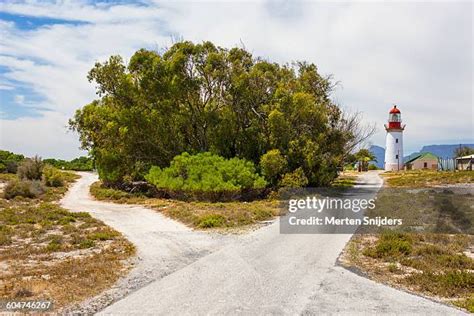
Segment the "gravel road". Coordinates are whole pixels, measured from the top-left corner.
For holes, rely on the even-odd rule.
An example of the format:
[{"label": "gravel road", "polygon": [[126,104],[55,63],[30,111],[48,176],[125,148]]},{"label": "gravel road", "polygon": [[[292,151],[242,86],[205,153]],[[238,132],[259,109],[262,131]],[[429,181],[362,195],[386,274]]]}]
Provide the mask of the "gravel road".
[{"label": "gravel road", "polygon": [[202,257],[220,249],[238,237],[227,235],[207,233],[195,231],[180,223],[170,219],[153,210],[137,205],[131,205],[117,204],[98,201],[93,199],[89,192],[90,185],[99,179],[94,173],[80,172],[81,178],[71,186],[68,192],[61,201],[61,206],[72,211],[85,211],[120,232],[137,247],[137,257],[134,261],[134,267],[128,275],[120,280],[113,288],[94,298],[74,307],[71,311],[90,314],[98,311],[115,301],[148,284],[186,266]]},{"label": "gravel road", "polygon": [[[347,234],[281,234],[278,221],[243,237],[233,240],[191,231],[183,226],[141,207],[134,207],[91,201],[87,193],[94,176],[83,174],[83,178],[72,188],[63,205],[68,208],[90,211],[93,215],[125,234],[136,245],[144,262],[149,261],[145,270],[135,269],[135,275],[141,271],[157,275],[156,280],[102,310],[101,315],[209,315],[242,314],[246,315],[281,314],[325,315],[329,314],[356,315],[378,314],[419,315],[463,315],[461,311],[372,281],[352,273],[336,264],[339,255],[351,236]],[[361,185],[380,186],[383,182],[375,171],[361,175]],[[164,268],[170,261],[172,268]]]}]

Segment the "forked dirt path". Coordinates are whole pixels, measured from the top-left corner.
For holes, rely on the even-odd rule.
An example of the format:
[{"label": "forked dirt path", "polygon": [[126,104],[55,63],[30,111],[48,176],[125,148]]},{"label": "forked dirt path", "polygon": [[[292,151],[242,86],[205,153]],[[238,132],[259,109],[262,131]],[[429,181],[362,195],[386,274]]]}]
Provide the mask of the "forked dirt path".
[{"label": "forked dirt path", "polygon": [[131,205],[117,204],[98,201],[93,199],[89,192],[90,185],[99,179],[94,173],[80,172],[81,179],[74,183],[61,201],[61,206],[72,211],[85,211],[120,232],[137,247],[137,258],[134,262],[135,266],[127,276],[119,281],[113,288],[75,308],[75,311],[90,314],[102,309],[116,300],[153,281],[163,277],[186,266],[202,257],[211,253],[227,245],[229,241],[238,237],[194,231],[186,226],[170,219],[153,210],[137,205]]},{"label": "forked dirt path", "polygon": [[[281,234],[278,221],[245,236],[232,240],[193,231],[154,212],[141,207],[111,204],[92,201],[88,194],[88,185],[96,179],[94,175],[83,174],[83,178],[76,183],[63,201],[63,206],[75,210],[87,211],[123,233],[137,246],[145,268],[136,268],[129,279],[140,278],[140,271],[153,275],[155,280],[106,308],[100,313],[104,315],[225,315],[230,314],[257,315],[266,314],[293,315],[297,314],[310,315],[326,314],[351,315],[383,314],[400,315],[463,315],[461,311],[375,282],[354,274],[336,264],[337,258],[352,235],[346,234]],[[380,186],[382,181],[376,172],[369,172],[360,177],[361,185]]]}]

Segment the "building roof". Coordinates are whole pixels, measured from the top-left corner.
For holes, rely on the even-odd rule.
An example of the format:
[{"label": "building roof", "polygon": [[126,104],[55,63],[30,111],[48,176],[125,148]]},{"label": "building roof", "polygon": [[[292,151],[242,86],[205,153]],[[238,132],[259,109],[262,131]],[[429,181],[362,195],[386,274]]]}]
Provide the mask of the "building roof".
[{"label": "building roof", "polygon": [[389,113],[391,114],[396,113],[400,113],[400,111],[395,104],[392,109],[391,109]]},{"label": "building roof", "polygon": [[455,159],[473,159],[474,157],[474,155],[468,155],[466,156],[458,157]]},{"label": "building roof", "polygon": [[429,152],[423,152],[425,153],[421,153],[413,157],[404,163],[411,163],[417,160],[422,159],[430,159],[437,160],[438,158],[437,156]]}]

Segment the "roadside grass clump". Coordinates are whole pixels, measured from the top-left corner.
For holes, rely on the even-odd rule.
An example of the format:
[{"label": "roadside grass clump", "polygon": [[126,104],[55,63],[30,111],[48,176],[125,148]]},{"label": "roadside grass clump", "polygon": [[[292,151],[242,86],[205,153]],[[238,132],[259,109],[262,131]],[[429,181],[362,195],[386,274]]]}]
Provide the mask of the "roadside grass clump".
[{"label": "roadside grass clump", "polygon": [[343,264],[355,267],[364,272],[374,279],[412,291],[434,297],[448,303],[473,311],[474,267],[474,261],[472,254],[474,236],[466,234],[448,234],[384,231],[379,234],[361,234],[354,236],[347,247],[342,259]]},{"label": "roadside grass clump", "polygon": [[87,235],[87,239],[95,241],[96,240],[104,241],[108,240],[112,240],[116,237],[120,235],[118,232],[111,229],[108,229],[104,228]]},{"label": "roadside grass clump", "polygon": [[95,198],[99,200],[103,200],[112,201],[120,203],[136,203],[140,200],[146,199],[146,196],[140,192],[134,193],[127,192],[125,191],[112,188],[105,187],[100,181],[93,183],[90,187],[90,192]]},{"label": "roadside grass clump", "polygon": [[42,172],[41,180],[29,180],[26,178],[19,175],[8,174],[8,177],[0,177],[0,180],[6,180],[8,181],[3,191],[3,197],[8,200],[14,199],[16,197],[20,197],[28,199],[37,199],[48,202],[55,201],[67,191],[67,185],[75,181],[78,176],[70,172],[66,172],[60,171],[50,166],[45,166]]},{"label": "roadside grass clump", "polygon": [[17,173],[0,173],[0,181],[5,182],[14,181],[12,180],[17,180],[18,178],[16,174]]},{"label": "roadside grass clump", "polygon": [[50,241],[46,247],[46,251],[51,252],[56,252],[62,249],[63,240],[62,236],[58,235],[53,235],[51,236],[50,237]]},{"label": "roadside grass clump", "polygon": [[110,286],[123,274],[126,267],[123,260],[129,258],[134,252],[134,247],[118,233],[84,212],[70,212],[53,203],[49,203],[30,199],[19,201],[13,199],[10,207],[0,208],[0,262],[6,262],[7,269],[0,279],[0,299],[12,299],[26,296],[30,299],[41,299],[46,295],[54,301],[56,309],[98,294],[104,289]]},{"label": "roadside grass clump", "polygon": [[338,177],[331,183],[332,188],[333,187],[338,188],[350,188],[354,186],[356,182],[357,177],[356,176],[348,175],[342,175]]},{"label": "roadside grass clump", "polygon": [[168,168],[161,169],[155,166],[151,168],[149,172],[145,177],[148,182],[154,185],[157,189],[162,190],[168,195],[173,198],[188,200],[196,200],[219,201],[230,200],[240,198],[246,199],[246,195],[256,195],[266,187],[267,183],[263,177],[257,174],[254,164],[252,162],[237,158],[227,159],[207,152],[191,155],[186,152],[175,157]]},{"label": "roadside grass clump", "polygon": [[10,244],[12,240],[11,241],[11,237],[13,234],[12,228],[2,225],[0,227],[0,246],[2,246]]},{"label": "roadside grass clump", "polygon": [[421,273],[415,273],[404,279],[404,282],[412,285],[420,290],[420,291],[444,297],[456,297],[471,294],[474,287],[474,273],[464,270],[460,271],[456,270],[451,270],[444,273],[436,273],[429,271],[424,271]]},{"label": "roadside grass clump", "polygon": [[[214,202],[194,201],[186,202],[177,200],[160,198],[150,198],[138,193],[131,193],[115,189],[103,187],[100,182],[96,182],[91,187],[90,192],[97,200],[111,201],[116,203],[133,204],[139,204],[151,207],[169,217],[179,221],[191,227],[205,229],[223,227],[230,228],[254,224],[263,221],[271,219],[276,216],[280,215],[279,201],[267,199],[244,202],[233,201],[231,202]],[[205,221],[206,217],[211,215],[218,215],[226,218],[223,221],[217,220],[212,221],[212,224],[208,223],[200,225],[200,223]]]},{"label": "roadside grass clump", "polygon": [[[207,202],[194,202],[168,201],[169,204],[165,206],[161,203],[155,208],[164,214],[172,218],[180,221],[190,226],[203,229],[216,228],[231,228],[255,224],[259,222],[271,219],[280,214],[280,210],[278,206],[278,201],[261,200],[247,203],[239,202],[219,202],[215,203]],[[153,206],[153,204],[146,204]]]},{"label": "roadside grass clump", "polygon": [[219,214],[209,214],[203,216],[199,218],[196,224],[197,227],[202,228],[206,228],[223,227],[225,224],[225,217]]},{"label": "roadside grass clump", "polygon": [[0,174],[0,181],[10,181],[4,188],[4,193],[0,201],[0,262],[5,263],[0,278],[0,299],[4,300],[17,298],[40,299],[48,298],[54,301],[54,313],[64,307],[95,295],[112,285],[128,269],[128,265],[124,260],[134,254],[134,247],[118,233],[84,212],[70,212],[62,208],[56,203],[67,190],[67,185],[77,178],[76,174],[61,171],[45,165],[42,170],[41,179],[31,180],[25,174],[31,175],[34,163],[28,162],[28,167],[23,166],[18,174]]},{"label": "roadside grass clump", "polygon": [[382,174],[385,178],[387,184],[391,187],[427,187],[446,184],[473,183],[474,181],[474,173],[471,171],[446,171],[424,170],[410,170],[412,171],[394,172],[386,172]]},{"label": "roadside grass clump", "polygon": [[405,233],[396,232],[389,230],[382,233],[375,246],[370,247],[364,250],[364,255],[374,258],[381,258],[387,260],[387,259],[396,258],[405,255],[409,255],[412,251],[412,246],[413,242],[412,238],[409,234]]},{"label": "roadside grass clump", "polygon": [[471,296],[465,299],[458,300],[454,301],[454,305],[465,309],[472,313],[474,313],[474,292]]}]

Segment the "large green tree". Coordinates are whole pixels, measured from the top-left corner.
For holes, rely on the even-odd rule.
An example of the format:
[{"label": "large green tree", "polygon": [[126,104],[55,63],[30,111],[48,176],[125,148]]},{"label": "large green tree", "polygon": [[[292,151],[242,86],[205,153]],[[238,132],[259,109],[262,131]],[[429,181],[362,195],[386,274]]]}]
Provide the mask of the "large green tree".
[{"label": "large green tree", "polygon": [[243,48],[224,49],[209,42],[197,44],[185,41],[175,44],[163,53],[142,49],[133,54],[127,66],[120,56],[113,56],[103,63],[97,63],[89,73],[88,80],[96,82],[98,98],[78,111],[70,121],[71,128],[79,132],[82,147],[88,150],[95,159],[101,178],[106,181],[122,181],[126,177],[139,180],[152,165],[166,167],[175,156],[185,151],[192,153],[209,151],[227,158],[235,157],[244,158],[258,164],[262,156],[271,150],[278,150],[286,161],[287,173],[301,168],[311,185],[327,184],[336,176],[336,172],[353,143],[358,140],[357,130],[353,127],[354,117],[349,118],[329,99],[333,84],[330,79],[319,74],[315,65],[303,62],[286,65],[281,65],[254,57]]}]

